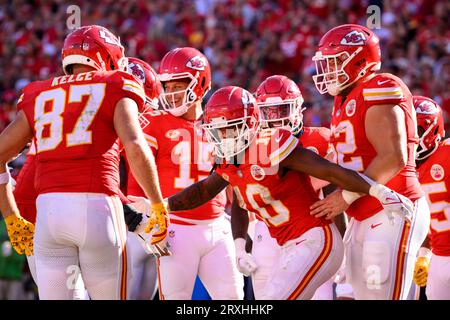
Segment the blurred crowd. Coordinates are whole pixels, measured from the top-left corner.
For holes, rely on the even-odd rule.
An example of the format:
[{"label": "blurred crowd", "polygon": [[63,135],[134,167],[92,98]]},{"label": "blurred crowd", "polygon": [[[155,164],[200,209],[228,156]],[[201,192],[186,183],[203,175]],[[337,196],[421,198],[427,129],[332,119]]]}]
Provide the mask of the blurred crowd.
[{"label": "blurred crowd", "polygon": [[[354,23],[365,25],[368,17],[367,8],[371,5],[377,5],[381,10],[381,28],[373,30],[380,36],[383,60],[382,71],[391,72],[403,79],[413,93],[428,96],[435,100],[450,114],[450,31],[448,19],[450,15],[450,2],[445,0],[374,1],[336,0],[164,0],[100,0],[94,1],[34,0],[0,0],[0,133],[15,116],[15,104],[22,88],[29,82],[61,74],[60,53],[64,37],[70,32],[66,25],[68,17],[67,8],[71,5],[78,5],[81,10],[81,25],[96,24],[107,27],[120,37],[128,56],[135,56],[148,62],[156,68],[163,55],[174,47],[191,46],[199,49],[209,58],[212,68],[213,93],[217,88],[227,85],[238,85],[252,91],[268,76],[274,74],[283,74],[291,78],[300,86],[305,98],[305,124],[312,126],[328,126],[332,104],[332,99],[327,95],[320,95],[315,88],[311,76],[316,71],[311,60],[321,36],[332,27],[346,23]],[[30,275],[12,273],[1,262],[6,259],[13,259],[10,250],[2,245],[0,253],[0,289],[19,279],[25,279],[25,283],[30,283]],[[24,260],[13,260],[21,266],[15,269],[22,270]],[[26,291],[35,298],[35,286]],[[450,134],[449,116],[445,127]],[[15,165],[17,172],[20,167],[21,157]]]},{"label": "blurred crowd", "polygon": [[273,74],[283,74],[290,77],[300,85],[305,97],[306,123],[313,126],[328,125],[332,101],[329,97],[318,94],[311,79],[314,69],[311,59],[321,36],[332,27],[345,23],[356,23],[365,25],[368,17],[367,8],[371,5],[377,5],[381,10],[381,28],[373,30],[380,36],[383,59],[383,71],[391,72],[401,77],[414,93],[432,97],[445,109],[450,111],[450,96],[447,89],[450,83],[450,30],[448,20],[450,12],[450,2],[443,0],[376,1],[334,0],[329,1],[319,0],[172,0],[130,1],[126,0],[70,1],[57,0],[49,1],[0,1],[0,132],[15,115],[15,103],[20,91],[28,82],[49,77],[61,73],[60,62],[60,50],[65,36],[69,31],[66,26],[68,5],[76,4],[81,8],[81,25],[96,24],[103,25],[119,35],[127,50],[127,55],[142,58],[157,68],[160,60],[167,51],[177,46],[193,46],[203,51],[210,61],[213,72],[213,90],[225,85],[239,85],[253,91],[264,78]]}]

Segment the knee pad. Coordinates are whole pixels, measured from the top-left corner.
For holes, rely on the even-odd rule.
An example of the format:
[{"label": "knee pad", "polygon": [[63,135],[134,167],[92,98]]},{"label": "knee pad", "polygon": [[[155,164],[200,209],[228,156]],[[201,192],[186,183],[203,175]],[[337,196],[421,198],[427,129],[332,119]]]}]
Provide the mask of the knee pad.
[{"label": "knee pad", "polygon": [[363,275],[368,289],[380,289],[382,284],[388,281],[390,275],[391,253],[390,247],[387,242],[375,241],[365,241],[363,247],[363,254],[362,259]]}]

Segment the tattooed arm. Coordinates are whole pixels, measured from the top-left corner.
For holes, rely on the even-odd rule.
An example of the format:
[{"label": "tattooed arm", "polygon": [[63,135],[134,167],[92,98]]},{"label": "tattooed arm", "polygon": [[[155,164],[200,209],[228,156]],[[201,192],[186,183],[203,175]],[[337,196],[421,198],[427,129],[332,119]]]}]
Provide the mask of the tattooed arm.
[{"label": "tattooed arm", "polygon": [[228,185],[228,182],[222,178],[219,174],[213,172],[210,176],[192,185],[172,196],[168,198],[168,202],[170,211],[180,211],[192,209],[202,205],[212,199]]}]

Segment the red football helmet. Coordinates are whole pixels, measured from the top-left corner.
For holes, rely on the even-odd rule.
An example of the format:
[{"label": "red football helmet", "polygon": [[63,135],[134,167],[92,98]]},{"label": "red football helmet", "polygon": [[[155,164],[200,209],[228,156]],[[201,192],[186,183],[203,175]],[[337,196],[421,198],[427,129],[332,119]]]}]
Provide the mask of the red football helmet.
[{"label": "red football helmet", "polygon": [[284,127],[294,135],[299,133],[303,126],[303,116],[301,107],[304,101],[300,90],[296,84],[290,79],[285,76],[279,75],[275,75],[267,78],[260,84],[256,91],[255,96],[260,112],[261,126],[264,128],[279,126]]},{"label": "red football helmet", "polygon": [[242,88],[234,86],[227,86],[216,91],[211,97],[205,107],[202,127],[206,133],[207,140],[214,145],[217,156],[223,158],[229,158],[242,152],[251,144],[259,129],[259,112],[258,107],[254,98],[249,92]]},{"label": "red football helmet", "polygon": [[[167,93],[163,92],[160,97],[164,109],[172,114],[176,116],[180,116],[187,112],[190,105],[198,99],[202,99],[211,87],[211,72],[209,62],[201,52],[194,48],[188,47],[178,48],[172,50],[165,55],[162,60],[159,67],[159,79],[164,86],[164,82],[178,80],[182,79],[190,81],[188,86],[185,90],[181,91]],[[184,93],[184,97],[180,106],[176,106],[175,101],[175,96]]]},{"label": "red football helmet", "polygon": [[121,70],[125,72],[127,65],[126,57],[124,55],[124,47],[121,45],[120,40],[107,29],[101,26],[95,25],[91,25],[78,28],[69,34],[65,39],[62,50],[62,61],[65,74],[69,74],[68,66],[75,64],[89,65],[99,71]]},{"label": "red football helmet", "polygon": [[421,96],[413,96],[413,101],[417,116],[417,123],[419,136],[419,146],[416,155],[416,160],[423,160],[432,154],[437,148],[440,142],[445,136],[443,113],[441,107],[433,100],[429,98]]},{"label": "red football helmet", "polygon": [[144,128],[150,123],[143,115],[147,113],[151,110],[157,110],[159,107],[159,96],[162,92],[162,86],[160,82],[157,77],[157,74],[153,68],[149,64],[144,61],[137,58],[132,57],[128,57],[128,65],[127,69],[128,73],[132,74],[142,85],[144,89],[146,96],[145,108],[142,111],[139,116],[141,127]]},{"label": "red football helmet", "polygon": [[378,37],[369,29],[363,26],[351,24],[345,24],[332,29],[325,34],[320,41],[319,48],[312,60],[315,62],[316,69],[316,73],[313,77],[316,87],[321,94],[328,92],[330,95],[335,96],[360,79],[380,69],[381,65],[381,55]]}]

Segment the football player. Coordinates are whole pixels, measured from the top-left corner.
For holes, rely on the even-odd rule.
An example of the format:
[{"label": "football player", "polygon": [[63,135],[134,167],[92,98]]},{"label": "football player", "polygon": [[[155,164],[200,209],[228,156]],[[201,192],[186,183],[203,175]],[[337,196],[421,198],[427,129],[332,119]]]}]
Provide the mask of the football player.
[{"label": "football player", "polygon": [[414,271],[414,280],[417,285],[422,287],[426,285],[426,297],[431,300],[450,300],[450,195],[448,191],[450,187],[450,161],[449,157],[450,147],[450,139],[444,140],[445,134],[442,110],[438,104],[430,98],[414,95],[413,100],[417,116],[417,123],[420,140],[416,158],[416,162],[418,166],[419,178],[423,189],[426,194],[431,213],[431,223],[429,236],[430,244],[426,240],[419,252]]},{"label": "football player", "polygon": [[[145,115],[150,124],[144,128],[144,134],[155,156],[162,192],[166,198],[207,177],[212,167],[212,146],[203,138],[202,131],[195,124],[202,114],[202,100],[211,87],[211,73],[209,63],[204,55],[194,48],[185,47],[173,49],[164,56],[160,64],[158,75],[164,90],[160,99],[164,110],[153,111]],[[202,206],[198,208],[170,215],[171,223],[168,240],[172,255],[161,257],[158,262],[160,298],[169,300],[178,299],[182,300],[191,299],[197,273],[212,299],[243,299],[243,277],[237,270],[230,223],[225,217],[225,192],[218,194]],[[129,176],[128,193],[136,195],[143,195],[133,178]],[[135,205],[139,207],[137,197]]]},{"label": "football player", "polygon": [[427,233],[429,220],[429,210],[416,175],[415,162],[415,150],[418,142],[415,113],[410,92],[406,85],[396,76],[386,73],[378,73],[381,63],[379,39],[372,31],[362,26],[350,24],[333,28],[324,35],[320,41],[318,50],[313,58],[316,65],[316,73],[313,77],[317,90],[322,94],[327,93],[335,97],[331,123],[331,143],[335,150],[337,163],[345,167],[362,173],[379,183],[383,184],[414,202],[414,214],[411,222],[387,214],[377,199],[354,193],[349,193],[337,191],[312,207],[312,213],[320,217],[325,216],[330,219],[344,211],[351,217],[344,241],[346,245],[346,276],[354,291],[356,299],[406,299],[411,285],[415,256]]},{"label": "football player", "polygon": [[[125,246],[126,230],[122,206],[119,199],[119,157],[117,140],[118,136],[125,148],[134,174],[152,203],[151,214],[147,227],[152,234],[152,243],[157,244],[164,241],[168,222],[167,212],[162,201],[154,159],[139,127],[138,110],[143,107],[145,95],[141,86],[133,76],[124,71],[127,65],[124,50],[118,38],[105,28],[93,25],[76,29],[66,37],[62,51],[63,69],[66,75],[32,83],[25,87],[19,101],[17,118],[0,134],[0,209],[5,218],[12,245],[20,253],[33,254],[33,239],[34,235],[36,273],[40,299],[73,299],[73,287],[70,279],[80,277],[79,271],[71,275],[78,267],[91,299],[126,299],[127,258]],[[35,185],[38,196],[36,203],[37,214],[35,235],[34,225],[21,217],[11,192],[9,173],[5,171],[6,162],[19,151],[33,138],[36,148],[36,162]]]},{"label": "football player", "polygon": [[[293,135],[297,137],[304,147],[313,151],[323,157],[327,156],[329,149],[329,139],[330,133],[329,129],[321,127],[304,127],[303,122],[302,105],[304,100],[298,86],[290,79],[285,76],[279,75],[273,75],[264,80],[257,89],[255,93],[255,98],[260,110],[261,124],[262,129],[279,128],[283,128],[290,131]],[[254,228],[252,251],[253,261],[244,261],[251,258],[243,252],[239,252],[237,264],[240,271],[246,275],[251,275],[255,299],[258,300],[263,296],[265,287],[272,268],[275,263],[280,256],[281,248],[277,243],[275,239],[271,237],[267,226],[262,219],[257,216],[257,221]],[[232,222],[239,221],[247,217],[238,206],[232,206],[235,210],[232,214],[237,215],[232,218]],[[252,273],[245,268],[245,263],[254,267],[255,271]],[[332,288],[329,290],[323,290],[331,293],[332,300]]]},{"label": "football player", "polygon": [[[319,199],[307,175],[330,181],[349,190],[373,195],[379,199],[390,212],[394,212],[406,218],[411,214],[412,207],[410,201],[380,184],[376,184],[355,172],[329,162],[313,152],[301,146],[298,139],[287,130],[280,128],[260,130],[260,113],[254,97],[244,89],[232,85],[220,89],[211,96],[205,108],[202,127],[208,139],[214,146],[218,160],[212,173],[205,179],[168,198],[169,210],[175,211],[192,209],[202,205],[214,197],[230,184],[233,188],[235,196],[241,207],[258,215],[268,226],[271,235],[281,247],[280,257],[274,266],[267,282],[262,299],[310,299],[318,287],[333,276],[340,266],[343,256],[343,248],[342,239],[336,227],[331,221],[310,215],[309,207]],[[245,246],[246,229],[232,231],[235,239],[242,238],[239,246]]]},{"label": "football player", "polygon": [[[134,232],[128,231],[127,248],[131,258],[132,274],[132,278],[130,282],[130,292],[129,299],[134,300],[152,300],[157,291],[157,282],[156,259],[153,254],[149,254],[148,243],[142,243],[147,240]],[[152,110],[157,110],[159,106],[158,101],[159,96],[162,91],[162,86],[157,78],[157,74],[153,68],[146,62],[134,57],[128,57],[128,64],[127,71],[131,74],[135,76],[142,85],[144,89],[146,97],[145,107],[140,114],[139,119],[142,130],[149,124],[145,115]],[[144,193],[134,179],[133,187],[127,190],[127,196],[140,196]],[[126,164],[127,172],[131,176],[128,163]],[[122,153],[125,159],[126,153]]]}]

